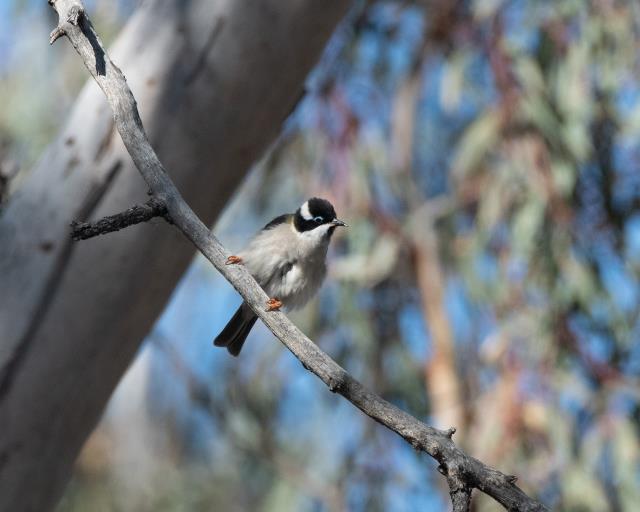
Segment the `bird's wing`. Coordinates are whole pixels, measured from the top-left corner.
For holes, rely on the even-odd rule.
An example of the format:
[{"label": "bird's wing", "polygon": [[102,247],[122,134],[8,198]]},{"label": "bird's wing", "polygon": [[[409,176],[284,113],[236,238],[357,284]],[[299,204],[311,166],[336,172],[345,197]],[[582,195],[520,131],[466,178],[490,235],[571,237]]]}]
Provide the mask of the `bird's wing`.
[{"label": "bird's wing", "polygon": [[273,228],[279,225],[286,223],[290,221],[292,217],[292,214],[283,214],[279,216],[278,216],[273,219],[263,227],[262,231],[268,230]]},{"label": "bird's wing", "polygon": [[271,281],[286,269],[287,263],[295,258],[295,243],[294,234],[289,223],[290,216],[284,215],[273,220],[252,239],[246,249],[239,254],[243,261],[245,266],[262,287],[266,289]]}]

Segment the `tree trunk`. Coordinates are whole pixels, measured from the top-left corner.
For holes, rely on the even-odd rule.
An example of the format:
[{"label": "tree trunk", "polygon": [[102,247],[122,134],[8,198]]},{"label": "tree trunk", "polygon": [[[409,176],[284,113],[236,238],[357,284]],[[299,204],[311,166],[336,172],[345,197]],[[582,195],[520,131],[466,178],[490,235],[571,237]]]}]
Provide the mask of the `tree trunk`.
[{"label": "tree trunk", "polygon": [[[67,122],[40,162],[11,199],[0,220],[0,510],[41,511],[51,509],[59,499],[78,451],[98,420],[108,398],[192,257],[194,248],[162,220],[129,228],[117,233],[76,244],[69,241],[69,222],[114,213],[146,200],[146,190],[112,125],[111,113],[95,83],[86,84]],[[153,145],[186,200],[207,223],[214,220],[253,162],[278,133],[282,123],[302,89],[305,78],[349,3],[320,0],[208,1],[156,0],[144,3],[117,40],[111,55],[128,78]]]}]

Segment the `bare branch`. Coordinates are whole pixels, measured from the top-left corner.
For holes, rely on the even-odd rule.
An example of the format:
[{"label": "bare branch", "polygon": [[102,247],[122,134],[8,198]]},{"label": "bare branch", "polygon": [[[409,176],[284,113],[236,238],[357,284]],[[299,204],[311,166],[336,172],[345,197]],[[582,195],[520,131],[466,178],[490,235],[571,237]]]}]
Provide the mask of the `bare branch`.
[{"label": "bare branch", "polygon": [[168,213],[176,226],[235,288],[277,338],[300,360],[304,367],[320,378],[332,391],[340,394],[366,414],[399,435],[417,449],[424,451],[439,462],[439,470],[447,476],[456,511],[468,509],[471,489],[476,488],[489,495],[509,510],[530,511],[548,510],[544,505],[528,496],[505,475],[464,453],[451,440],[452,430],[441,431],[426,425],[370,391],[343,369],[306,336],[281,312],[264,312],[264,305],[268,297],[243,266],[225,266],[229,253],[187,205],[160,162],[146,137],[137,109],[135,100],[122,73],[110,60],[88,18],[80,0],[50,0],[60,19],[57,31],[63,31],[106,96],[114,115],[115,124],[135,164],[150,188],[154,197],[165,205]]},{"label": "bare branch", "polygon": [[135,205],[123,212],[110,216],[105,217],[93,223],[73,221],[71,224],[71,237],[76,241],[88,239],[97,236],[120,230],[132,225],[148,221],[156,217],[164,217],[168,222],[172,223],[165,206],[162,202],[153,197],[143,205]]}]

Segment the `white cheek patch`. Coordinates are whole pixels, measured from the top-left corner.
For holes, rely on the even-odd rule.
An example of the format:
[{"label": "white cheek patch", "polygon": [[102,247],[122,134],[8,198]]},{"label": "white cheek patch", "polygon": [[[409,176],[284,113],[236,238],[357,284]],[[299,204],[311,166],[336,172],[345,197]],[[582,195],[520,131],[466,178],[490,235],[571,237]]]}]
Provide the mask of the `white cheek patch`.
[{"label": "white cheek patch", "polygon": [[300,212],[303,219],[307,220],[311,220],[312,216],[309,210],[308,200],[301,207]]},{"label": "white cheek patch", "polygon": [[307,241],[317,244],[323,242],[327,240],[327,233],[331,226],[327,224],[323,224],[310,230],[302,232],[297,232],[298,236]]}]

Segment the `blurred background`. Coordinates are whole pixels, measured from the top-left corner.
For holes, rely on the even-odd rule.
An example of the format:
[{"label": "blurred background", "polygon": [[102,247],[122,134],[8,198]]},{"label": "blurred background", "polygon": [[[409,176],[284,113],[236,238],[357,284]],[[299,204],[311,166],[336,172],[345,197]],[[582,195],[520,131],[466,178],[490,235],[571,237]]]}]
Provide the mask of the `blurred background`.
[{"label": "blurred background", "polygon": [[[335,237],[330,256],[330,275],[317,299],[291,319],[362,383],[410,413],[437,427],[457,426],[456,441],[470,454],[519,478],[520,486],[558,511],[635,511],[640,498],[640,69],[640,4],[632,0],[426,0],[422,1],[358,1],[333,36],[282,133],[240,189],[213,230],[233,252],[273,216],[293,210],[310,195],[328,197],[351,227]],[[259,323],[238,360],[210,343],[239,304],[240,298],[202,257],[196,257],[122,382],[80,456],[59,511],[407,511],[449,508],[446,486],[434,462],[327,390]],[[87,76],[67,44],[49,48],[46,36],[56,20],[42,0],[3,0],[0,7],[0,198],[7,199],[56,133]],[[111,42],[138,5],[135,0],[85,1],[105,42]],[[497,504],[475,492],[474,510],[498,510]]]}]

